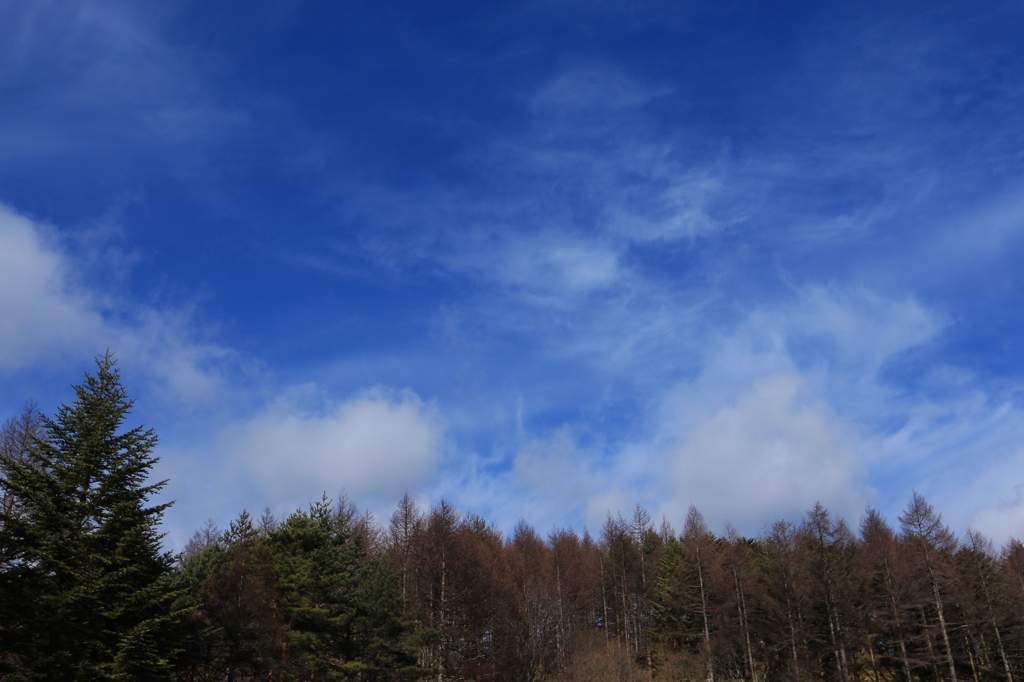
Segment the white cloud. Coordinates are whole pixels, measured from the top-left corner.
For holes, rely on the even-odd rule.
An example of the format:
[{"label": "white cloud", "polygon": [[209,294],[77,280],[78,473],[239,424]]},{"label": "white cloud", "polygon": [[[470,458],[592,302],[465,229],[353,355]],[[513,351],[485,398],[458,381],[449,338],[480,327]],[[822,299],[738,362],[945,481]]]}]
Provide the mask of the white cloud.
[{"label": "white cloud", "polygon": [[[959,531],[970,522],[1003,541],[1010,506],[991,507],[993,499],[1007,499],[1024,480],[1019,445],[1024,434],[1024,412],[1019,407],[1020,386],[1012,381],[988,382],[929,353],[928,345],[941,338],[951,325],[948,316],[913,297],[886,295],[859,285],[801,287],[789,303],[755,309],[730,333],[721,335],[703,360],[700,376],[669,395],[660,418],[663,436],[686,442],[706,430],[707,450],[723,447],[713,436],[732,433],[731,452],[756,451],[769,437],[753,438],[755,427],[772,413],[765,411],[765,387],[751,389],[771,377],[790,376],[797,380],[802,403],[774,398],[779,411],[770,421],[795,431],[782,439],[818,434],[793,451],[795,464],[823,467],[801,489],[798,476],[787,479],[779,470],[778,486],[788,480],[806,496],[837,499],[842,514],[860,513],[854,501],[872,494],[872,501],[891,515],[898,512],[914,488],[926,495]],[[699,491],[707,473],[698,467],[692,484]],[[750,498],[760,500],[774,488],[768,486]],[[840,495],[844,475],[849,481],[848,495]],[[748,424],[747,415],[763,415],[761,421]],[[834,428],[835,446],[828,445],[828,431]],[[672,414],[687,416],[672,427]]]},{"label": "white cloud", "polygon": [[219,344],[195,339],[195,323],[187,312],[144,308],[134,311],[129,324],[114,326],[108,331],[112,340],[109,345],[136,368],[131,371],[146,375],[152,387],[162,399],[179,402],[187,406],[198,407],[224,400],[235,387],[230,386],[225,376],[239,366],[239,357],[235,351]]},{"label": "white cloud", "polygon": [[565,481],[572,481],[574,488],[586,492],[591,486],[590,475],[584,465],[586,454],[580,451],[570,430],[563,426],[547,438],[531,440],[515,457],[513,467],[515,479],[523,485],[555,495],[565,493]]},{"label": "white cloud", "polygon": [[1024,412],[1018,404],[998,399],[997,394],[976,392],[974,394],[926,403],[916,410],[907,424],[882,443],[883,461],[873,463],[879,477],[902,485],[902,499],[892,501],[893,509],[903,506],[913,487],[926,496],[956,532],[961,532],[969,525],[978,528],[1000,545],[1011,535],[1024,536],[1024,524],[1019,523],[1021,507],[1018,498],[1024,478]]},{"label": "white cloud", "polygon": [[311,411],[288,399],[280,400],[252,418],[225,429],[221,439],[224,449],[231,453],[230,466],[245,470],[273,500],[289,499],[303,504],[325,492],[331,496],[344,489],[362,504],[377,504],[382,500],[390,501],[407,491],[414,491],[428,482],[435,473],[440,459],[445,427],[438,409],[410,391],[390,392],[376,389],[322,411]]},{"label": "white cloud", "polygon": [[[721,407],[708,418],[691,425],[684,440],[666,452],[666,461],[674,486],[674,495],[681,513],[690,502],[697,505],[709,519],[745,524],[798,517],[818,500],[839,514],[855,514],[863,507],[868,492],[863,482],[864,470],[852,446],[849,430],[825,403],[802,394],[804,381],[794,373],[779,373],[758,378],[736,402]],[[679,414],[678,420],[688,421],[688,414]]]},{"label": "white cloud", "polygon": [[509,462],[500,456],[486,457],[471,453],[461,453],[457,461],[449,461],[429,493],[433,501],[445,497],[464,512],[480,514],[503,529],[510,530],[520,518],[543,531],[556,526],[572,525],[580,530],[582,523],[592,531],[599,530],[609,511],[628,513],[637,501],[658,503],[658,497],[649,491],[636,498],[637,489],[622,465],[627,460],[617,455],[606,455],[598,446],[581,444],[578,433],[570,426],[561,426],[543,436],[529,439],[519,448]]},{"label": "white cloud", "polygon": [[102,292],[80,282],[80,276],[90,265],[63,250],[56,230],[25,217],[0,203],[0,334],[0,372],[12,372],[65,360],[83,363],[108,348],[116,352],[126,372],[144,376],[164,398],[195,406],[218,398],[226,390],[221,378],[223,363],[234,355],[222,346],[197,340],[193,318],[185,312],[137,305],[115,292]]},{"label": "white cloud", "polygon": [[[455,500],[483,507],[505,526],[522,516],[541,527],[572,517],[598,530],[608,513],[629,515],[634,504],[641,503],[657,518],[663,515],[679,526],[690,503],[696,504],[718,531],[729,521],[752,534],[762,524],[784,518],[796,520],[818,500],[838,515],[856,518],[871,495],[854,431],[823,402],[812,397],[805,381],[796,373],[780,372],[757,378],[734,401],[716,402],[702,410],[686,411],[685,401],[674,398],[662,412],[663,421],[653,435],[611,448],[594,445],[582,448],[575,430],[565,425],[543,438],[530,439],[516,454],[508,473],[473,476],[455,486]],[[472,493],[476,490],[499,490],[501,499]],[[696,402],[703,398],[697,390],[691,396]]]},{"label": "white cloud", "polygon": [[94,297],[74,284],[69,260],[56,246],[53,231],[26,218],[0,204],[0,320],[0,371],[13,371],[45,361],[55,355],[63,355],[78,349],[84,344],[92,346],[92,352],[102,351],[104,344],[102,340],[105,324]]},{"label": "white cloud", "polygon": [[[516,501],[495,506],[501,522],[530,510],[530,520],[557,518],[559,511],[599,528],[607,511],[628,513],[637,502],[679,524],[689,504],[695,502],[718,529],[728,520],[748,532],[780,518],[796,520],[818,500],[840,515],[855,519],[874,496],[870,466],[878,466],[879,453],[891,453],[886,439],[875,430],[877,423],[915,407],[885,385],[880,370],[895,357],[934,338],[944,327],[944,318],[911,298],[891,298],[858,286],[799,288],[788,302],[754,309],[730,329],[715,328],[684,314],[656,315],[662,322],[642,353],[636,343],[627,344],[633,351],[622,351],[623,338],[653,321],[651,310],[601,307],[595,314],[608,326],[600,333],[592,326],[567,339],[566,345],[586,350],[608,372],[611,365],[623,381],[634,381],[652,397],[642,421],[629,427],[632,434],[612,445],[586,424],[573,422],[530,441],[516,452],[508,475],[498,474],[502,491]],[[690,368],[692,379],[657,377],[658,367]],[[479,475],[469,485],[483,485]]]},{"label": "white cloud", "polygon": [[[618,454],[603,458],[598,450],[581,446],[576,435],[570,427],[562,426],[543,438],[531,439],[515,456],[511,473],[504,488],[520,492],[532,516],[528,519],[533,523],[552,524],[571,515],[579,518],[592,529],[600,527],[608,512],[626,512],[638,501],[647,502],[652,496],[650,491],[640,494],[623,469],[624,464],[628,466],[629,458]],[[515,516],[517,512],[513,509],[508,512]]]},{"label": "white cloud", "polygon": [[838,360],[845,365],[857,365],[859,370],[871,375],[878,371],[886,361],[906,350],[922,344],[936,337],[948,323],[940,314],[927,309],[912,297],[893,298],[883,296],[862,286],[838,287],[811,286],[802,290],[796,303],[787,312],[786,326],[792,339],[798,342],[803,338],[824,340],[835,348]]},{"label": "white cloud", "polygon": [[1015,489],[1015,499],[1003,502],[993,506],[980,509],[975,515],[971,525],[984,533],[998,543],[1003,543],[1011,537],[1019,539],[1024,538],[1024,485],[1018,485]]},{"label": "white cloud", "polygon": [[562,298],[605,288],[615,283],[620,277],[617,253],[598,244],[564,238],[547,237],[543,238],[520,240],[510,243],[493,265],[490,272],[506,285],[525,292]]}]

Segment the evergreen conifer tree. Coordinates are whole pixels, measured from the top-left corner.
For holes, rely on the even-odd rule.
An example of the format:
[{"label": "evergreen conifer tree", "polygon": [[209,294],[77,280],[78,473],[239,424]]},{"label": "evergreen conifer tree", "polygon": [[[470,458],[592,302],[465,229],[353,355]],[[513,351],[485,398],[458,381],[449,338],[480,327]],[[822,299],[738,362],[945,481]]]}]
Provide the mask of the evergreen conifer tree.
[{"label": "evergreen conifer tree", "polygon": [[0,462],[0,487],[19,500],[20,514],[3,519],[0,528],[0,549],[6,561],[0,567],[0,673],[8,679],[43,679],[58,680],[167,679],[171,667],[172,594],[167,580],[173,563],[170,555],[162,551],[158,525],[168,504],[152,505],[150,501],[166,482],[147,484],[147,477],[157,460],[152,454],[158,436],[141,426],[124,432],[121,427],[133,404],[121,383],[114,356],[109,352],[97,359],[97,372],[75,388],[76,401],[59,408],[55,417],[42,419],[46,434],[23,460],[9,459]]},{"label": "evergreen conifer tree", "polygon": [[366,556],[362,538],[347,522],[344,503],[335,512],[326,496],[305,511],[295,511],[268,536],[277,559],[281,601],[288,628],[285,634],[287,653],[282,672],[290,671],[298,679],[329,679],[358,681],[419,679],[434,671],[419,666],[409,651],[412,624],[400,611],[399,577],[385,556]]}]

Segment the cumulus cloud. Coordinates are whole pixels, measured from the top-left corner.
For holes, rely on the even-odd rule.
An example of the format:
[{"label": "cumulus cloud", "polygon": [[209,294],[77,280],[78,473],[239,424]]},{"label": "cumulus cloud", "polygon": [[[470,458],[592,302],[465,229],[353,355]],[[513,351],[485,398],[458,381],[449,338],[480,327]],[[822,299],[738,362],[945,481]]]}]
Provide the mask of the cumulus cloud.
[{"label": "cumulus cloud", "polygon": [[711,520],[747,523],[755,519],[765,523],[778,518],[797,518],[819,499],[839,514],[855,514],[863,507],[867,492],[863,480],[864,470],[850,444],[848,429],[826,403],[802,395],[803,380],[795,373],[778,373],[757,379],[736,402],[723,406],[706,419],[693,424],[686,439],[665,453],[676,501],[683,511],[688,503],[696,504]]},{"label": "cumulus cloud", "polygon": [[[754,380],[735,400],[715,403],[698,410],[686,409],[687,402],[675,397],[662,412],[662,422],[653,435],[614,447],[581,446],[578,435],[564,425],[543,438],[531,439],[517,452],[500,488],[514,503],[505,502],[494,507],[501,523],[509,524],[526,512],[533,523],[575,517],[593,529],[599,528],[607,513],[628,515],[634,504],[641,503],[656,517],[663,515],[680,525],[690,503],[696,504],[719,531],[727,521],[753,533],[762,525],[781,518],[796,520],[818,500],[838,515],[856,518],[872,494],[854,430],[823,401],[815,398],[805,379],[794,372],[777,372]],[[699,392],[691,396],[700,401]]]},{"label": "cumulus cloud", "polygon": [[275,500],[289,499],[302,504],[324,492],[332,495],[343,489],[361,502],[371,504],[393,500],[404,492],[418,490],[433,476],[440,460],[445,427],[438,408],[423,401],[413,392],[377,389],[319,411],[309,410],[293,400],[282,399],[246,421],[234,424],[222,434],[223,447],[231,454],[231,465],[247,472]]},{"label": "cumulus cloud", "polygon": [[0,329],[0,370],[13,371],[44,361],[54,354],[63,355],[85,345],[91,345],[93,351],[102,350],[102,340],[105,324],[94,297],[75,284],[69,259],[58,249],[52,229],[36,223],[0,204],[0,317],[4,322]]},{"label": "cumulus cloud", "polygon": [[63,247],[56,229],[30,219],[0,204],[0,320],[0,372],[13,372],[61,360],[85,361],[107,347],[117,352],[131,372],[145,376],[164,398],[191,403],[203,403],[223,394],[220,365],[233,355],[228,349],[196,339],[194,322],[187,312],[139,305],[115,292],[98,291],[82,282],[81,274],[88,266]]},{"label": "cumulus cloud", "polygon": [[[947,314],[907,295],[889,295],[861,286],[816,285],[796,289],[791,301],[754,309],[731,332],[721,334],[702,362],[699,375],[668,394],[660,418],[662,437],[683,443],[679,451],[699,462],[687,470],[692,480],[679,496],[696,498],[704,489],[716,491],[708,505],[727,510],[734,523],[743,520],[744,498],[723,496],[705,482],[721,485],[693,451],[732,453],[747,452],[755,462],[772,461],[771,441],[804,443],[782,450],[793,457],[771,473],[736,459],[735,469],[750,473],[750,499],[761,501],[789,489],[802,495],[787,516],[791,518],[817,497],[843,514],[855,516],[868,498],[890,515],[897,514],[914,488],[927,495],[957,530],[972,523],[1002,542],[1015,507],[979,501],[1013,498],[1014,487],[1024,481],[1019,445],[1024,431],[1024,412],[1019,408],[1020,384],[1007,380],[994,385],[929,353],[929,349],[952,325]],[[812,473],[803,481],[793,473],[803,468]],[[764,474],[765,486],[756,486],[757,476]],[[778,435],[764,429],[777,423]]]}]

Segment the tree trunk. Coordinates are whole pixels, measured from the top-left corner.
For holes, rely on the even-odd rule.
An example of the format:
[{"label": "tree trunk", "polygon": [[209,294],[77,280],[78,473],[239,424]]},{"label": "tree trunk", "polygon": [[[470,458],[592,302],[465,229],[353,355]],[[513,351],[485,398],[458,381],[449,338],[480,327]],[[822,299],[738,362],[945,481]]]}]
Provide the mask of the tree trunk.
[{"label": "tree trunk", "polygon": [[931,581],[937,614],[939,620],[940,628],[946,650],[947,659],[950,671],[952,682],[957,682],[957,678],[953,656],[942,606],[942,602],[929,554],[926,545],[925,550],[925,555],[926,563]]},{"label": "tree trunk", "polygon": [[737,605],[741,626],[743,630],[745,638],[745,645],[747,661],[751,678],[751,682],[758,682],[753,660],[749,629],[746,614],[745,601],[744,594],[739,579],[735,564],[732,569],[737,597]]},{"label": "tree trunk", "polygon": [[601,589],[604,619],[603,623],[606,636],[606,643],[610,643],[610,637],[608,619],[608,605],[606,593],[605,580],[603,566],[603,555],[599,554],[600,569],[601,575]]},{"label": "tree trunk", "polygon": [[701,597],[701,609],[702,613],[706,655],[707,659],[708,676],[709,682],[714,682],[714,669],[710,645],[710,638],[707,611],[707,603],[703,573],[699,551],[697,552],[697,565]]},{"label": "tree trunk", "polygon": [[903,627],[899,615],[899,611],[895,597],[895,591],[893,586],[888,558],[884,558],[884,562],[886,586],[889,596],[900,647],[901,658],[907,682],[913,682],[903,631]]}]

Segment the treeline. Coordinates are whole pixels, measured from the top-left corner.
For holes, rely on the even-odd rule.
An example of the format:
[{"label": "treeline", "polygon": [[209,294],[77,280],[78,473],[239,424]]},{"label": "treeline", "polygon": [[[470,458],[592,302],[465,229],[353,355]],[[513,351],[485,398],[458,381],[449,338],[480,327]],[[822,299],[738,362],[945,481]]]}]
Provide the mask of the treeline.
[{"label": "treeline", "polygon": [[[507,537],[476,515],[461,515],[445,500],[422,512],[405,496],[384,529],[345,499],[328,514],[323,501],[279,524],[267,514],[255,525],[246,513],[223,535],[209,526],[196,535],[181,559],[180,570],[195,576],[202,565],[197,594],[224,662],[231,657],[229,639],[252,656],[234,670],[254,679],[270,679],[285,653],[291,627],[278,605],[289,581],[287,573],[269,568],[282,531],[297,520],[319,515],[358,551],[353,568],[385,561],[392,575],[391,607],[419,633],[416,663],[441,680],[812,680],[1011,680],[1024,674],[1024,546],[1013,540],[998,556],[984,536],[972,530],[959,542],[924,498],[915,494],[894,528],[870,508],[856,533],[818,504],[796,525],[781,520],[754,539],[729,531],[722,537],[711,533],[698,509],[691,508],[680,534],[663,522],[658,529],[639,505],[630,518],[609,517],[597,538],[563,528],[542,538],[524,521]],[[251,597],[249,610],[225,612],[219,599],[201,596],[231,593]],[[211,658],[183,678],[208,680],[218,664]],[[217,572],[209,567],[230,560],[233,570]]]},{"label": "treeline", "polygon": [[923,497],[915,493],[893,526],[870,508],[855,531],[818,504],[797,523],[779,521],[755,537],[712,533],[698,509],[691,507],[680,533],[637,506],[628,518],[609,516],[597,536],[560,528],[543,537],[522,520],[508,537],[478,516],[462,514],[445,500],[422,510],[406,495],[383,526],[347,499],[322,499],[282,519],[243,513],[222,532],[210,521],[177,556],[162,551],[158,524],[165,507],[148,502],[163,483],[147,483],[156,437],[151,431],[120,429],[131,407],[109,354],[76,390],[76,401],[49,420],[31,409],[6,424],[0,438],[0,678],[7,680],[454,680],[563,681],[642,680],[904,682],[1008,680],[1024,676],[1024,546],[1013,540],[999,553],[975,530],[957,539]]}]

